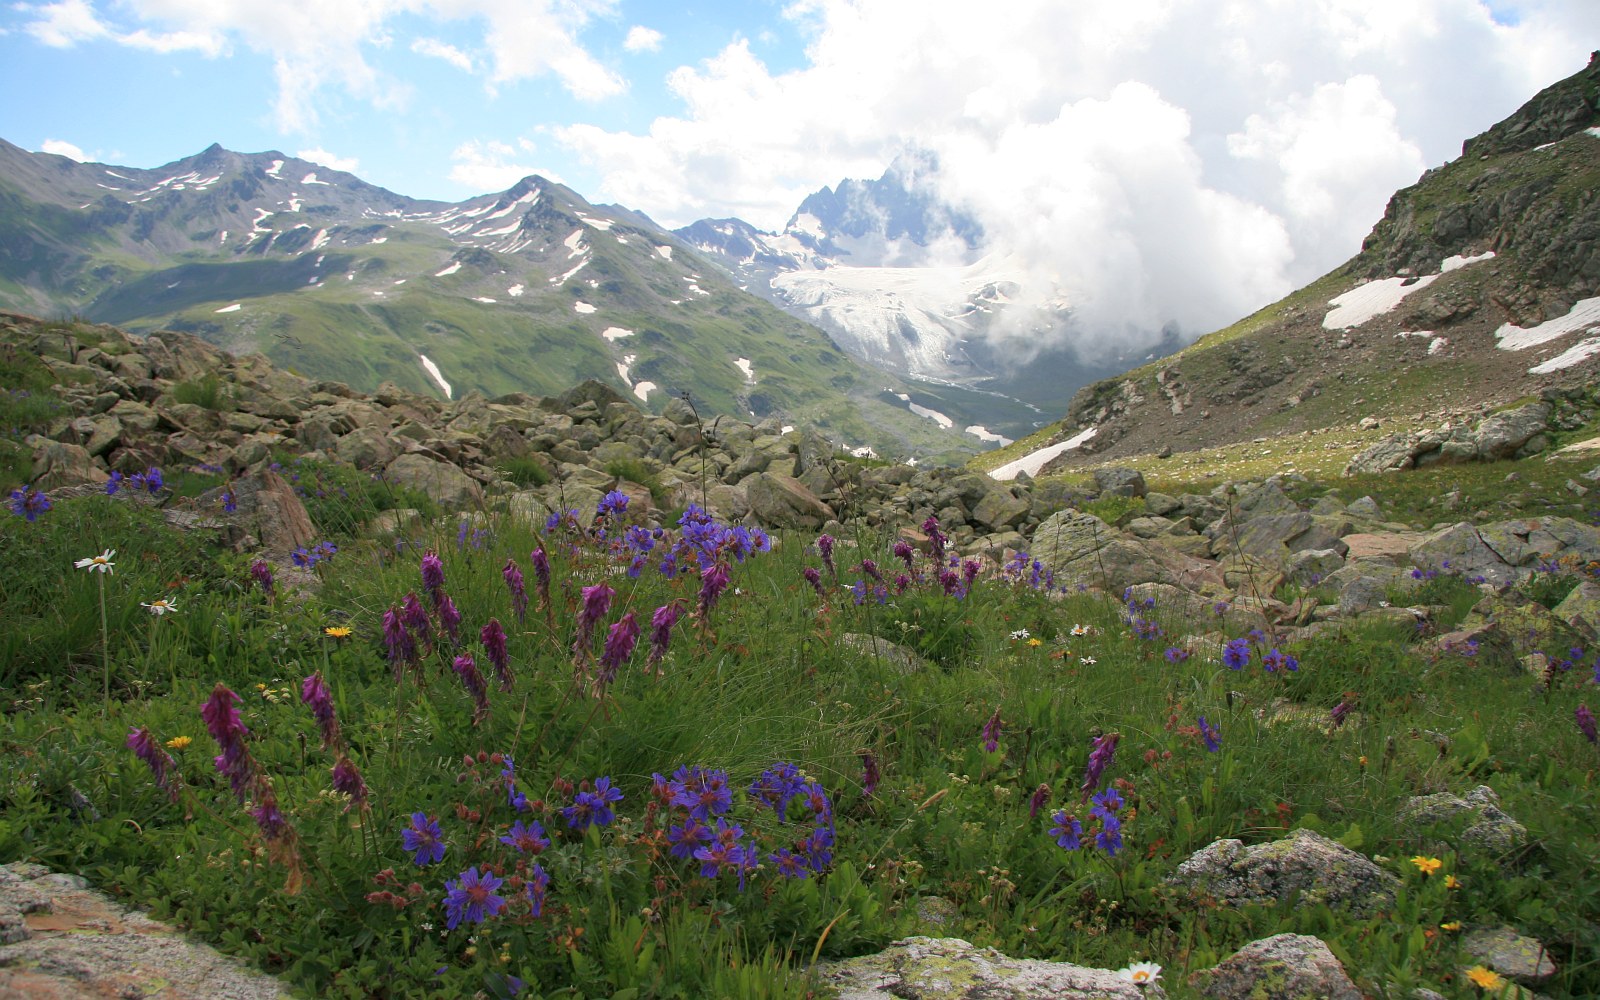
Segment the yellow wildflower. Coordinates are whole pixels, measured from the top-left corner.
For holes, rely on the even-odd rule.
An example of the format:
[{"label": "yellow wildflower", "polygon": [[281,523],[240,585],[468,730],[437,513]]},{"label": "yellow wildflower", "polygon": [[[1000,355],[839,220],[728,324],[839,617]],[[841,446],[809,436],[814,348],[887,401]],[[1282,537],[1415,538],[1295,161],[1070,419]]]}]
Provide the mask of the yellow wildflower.
[{"label": "yellow wildflower", "polygon": [[166,745],[169,749],[182,751],[192,744],[192,738],[187,736],[177,736],[167,741]]},{"label": "yellow wildflower", "polygon": [[1440,925],[1443,930],[1451,932],[1455,932],[1461,930],[1463,925],[1461,921],[1451,921]]},{"label": "yellow wildflower", "polygon": [[1462,885],[1460,881],[1455,875],[1451,874],[1446,876],[1444,883],[1446,888],[1453,890],[1458,888]]},{"label": "yellow wildflower", "polygon": [[1474,984],[1485,990],[1498,989],[1505,983],[1502,977],[1497,973],[1482,965],[1478,965],[1466,971],[1467,978]]},{"label": "yellow wildflower", "polygon": [[1428,876],[1436,873],[1442,866],[1442,860],[1435,858],[1420,856],[1416,856],[1410,859],[1412,864],[1415,865],[1424,876]]},{"label": "yellow wildflower", "polygon": [[1027,640],[1027,645],[1031,647],[1037,647],[1042,645],[1042,640],[1036,637],[1032,637]]},{"label": "yellow wildflower", "polygon": [[352,628],[344,626],[329,626],[324,629],[324,634],[329,637],[341,639],[352,635]]}]

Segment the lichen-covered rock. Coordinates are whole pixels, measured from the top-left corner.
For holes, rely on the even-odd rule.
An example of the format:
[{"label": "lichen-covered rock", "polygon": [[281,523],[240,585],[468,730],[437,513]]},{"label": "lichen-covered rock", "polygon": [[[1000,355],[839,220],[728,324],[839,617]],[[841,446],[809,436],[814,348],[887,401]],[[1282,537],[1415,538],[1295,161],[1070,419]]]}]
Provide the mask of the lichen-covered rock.
[{"label": "lichen-covered rock", "polygon": [[1474,818],[1459,836],[1463,845],[1475,846],[1493,853],[1503,854],[1527,842],[1529,834],[1523,825],[1500,809],[1498,796],[1490,787],[1481,785],[1461,796],[1445,792],[1411,798],[1400,809],[1400,818],[1412,829],[1423,829],[1454,821],[1465,813]]},{"label": "lichen-covered rock", "polygon": [[1504,976],[1524,983],[1535,984],[1554,976],[1557,970],[1544,945],[1539,941],[1521,934],[1511,927],[1477,928],[1465,935],[1461,943],[1462,950],[1476,962],[1487,966]]},{"label": "lichen-covered rock", "polygon": [[867,659],[882,661],[899,673],[908,674],[920,672],[928,666],[927,662],[914,651],[877,636],[857,633],[846,633],[839,638],[841,645]]},{"label": "lichen-covered rock", "polygon": [[1108,970],[1093,969],[1060,962],[1010,958],[990,948],[979,948],[958,938],[911,937],[894,943],[880,953],[820,965],[820,980],[838,991],[838,1000],[881,1000],[890,996],[908,1000],[1157,1000],[1166,998],[1160,985],[1138,986]]},{"label": "lichen-covered rock", "polygon": [[1319,938],[1294,934],[1281,934],[1247,944],[1214,968],[1196,975],[1202,994],[1215,1000],[1362,1000],[1362,995],[1327,946]]},{"label": "lichen-covered rock", "polygon": [[1283,840],[1246,847],[1241,841],[1231,839],[1216,841],[1181,863],[1168,882],[1224,904],[1272,904],[1298,894],[1299,905],[1322,903],[1363,915],[1391,906],[1400,880],[1362,855],[1310,830],[1299,829]]}]

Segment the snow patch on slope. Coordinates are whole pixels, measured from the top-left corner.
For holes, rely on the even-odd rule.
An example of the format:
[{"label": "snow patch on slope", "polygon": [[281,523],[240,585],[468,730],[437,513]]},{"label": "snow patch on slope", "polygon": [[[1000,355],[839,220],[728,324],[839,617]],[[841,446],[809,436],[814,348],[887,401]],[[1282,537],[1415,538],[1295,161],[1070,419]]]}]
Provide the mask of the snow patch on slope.
[{"label": "snow patch on slope", "polygon": [[1516,351],[1543,344],[1562,336],[1600,324],[1600,296],[1577,301],[1565,316],[1557,317],[1532,328],[1522,328],[1509,323],[1503,325],[1495,331],[1497,346],[1503,350]]},{"label": "snow patch on slope", "polygon": [[574,307],[575,311],[581,314],[591,314],[597,311],[594,305],[581,301],[574,301]]},{"label": "snow patch on slope", "polygon": [[1097,428],[1091,427],[1065,441],[1040,449],[988,472],[991,478],[1002,481],[1014,480],[1020,472],[1033,476],[1049,461],[1066,452],[1080,447],[1096,434]]},{"label": "snow patch on slope", "polygon": [[447,399],[452,398],[452,389],[449,383],[444,379],[440,370],[436,364],[425,355],[419,354],[420,363],[435,382],[441,388]]},{"label": "snow patch on slope", "polygon": [[1600,353],[1600,337],[1589,337],[1574,345],[1561,354],[1529,369],[1529,374],[1547,374],[1573,366]]},{"label": "snow patch on slope", "polygon": [[451,275],[456,273],[460,270],[462,265],[460,261],[455,261],[434,275],[436,277],[442,277]]},{"label": "snow patch on slope", "polygon": [[236,312],[242,310],[242,304],[238,303],[233,303],[233,304],[214,310],[214,312],[219,314]]},{"label": "snow patch on slope", "polygon": [[612,326],[605,329],[602,333],[603,338],[609,342],[614,342],[619,339],[632,336],[634,332],[624,328]]},{"label": "snow patch on slope", "polygon": [[633,387],[634,394],[642,401],[648,401],[649,394],[657,388],[656,384],[650,381],[641,381]]}]

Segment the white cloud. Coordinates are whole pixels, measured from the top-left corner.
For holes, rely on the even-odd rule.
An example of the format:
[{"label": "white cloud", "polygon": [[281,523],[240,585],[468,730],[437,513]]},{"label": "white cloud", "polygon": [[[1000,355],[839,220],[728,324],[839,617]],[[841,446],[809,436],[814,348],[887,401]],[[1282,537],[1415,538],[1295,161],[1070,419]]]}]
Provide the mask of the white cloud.
[{"label": "white cloud", "polygon": [[635,25],[630,28],[625,38],[623,45],[628,52],[654,51],[660,51],[663,36],[661,32],[641,25]]},{"label": "white cloud", "polygon": [[[373,68],[368,50],[389,45],[389,25],[403,14],[443,23],[466,21],[481,31],[487,82],[492,89],[542,75],[554,75],[569,92],[582,100],[597,100],[624,92],[625,80],[589,53],[577,36],[593,18],[611,15],[616,0],[341,0],[337,3],[312,0],[121,0],[113,7],[119,18],[135,23],[131,31],[114,25],[87,0],[62,0],[47,4],[18,4],[25,17],[24,29],[45,46],[60,47],[101,40],[163,53],[189,50],[212,56],[225,54],[233,42],[271,58],[275,85],[273,112],[278,127],[285,132],[307,132],[317,124],[330,92],[344,94],[383,110],[404,106],[411,96],[410,86]],[[412,49],[472,71],[475,61],[460,48],[423,38]]]},{"label": "white cloud", "polygon": [[358,158],[352,157],[346,158],[338,156],[319,147],[307,150],[300,150],[295,154],[298,158],[342,172],[353,173],[357,171],[359,164]]},{"label": "white cloud", "polygon": [[418,54],[442,60],[467,73],[473,72],[474,66],[471,56],[455,46],[430,38],[419,38],[412,43],[411,51]]},{"label": "white cloud", "polygon": [[81,162],[87,161],[89,157],[81,148],[74,144],[63,140],[47,138],[40,145],[39,151],[62,156]]},{"label": "white cloud", "polygon": [[451,181],[462,185],[475,193],[493,192],[506,190],[525,177],[536,173],[560,184],[560,178],[552,170],[514,161],[518,156],[534,153],[535,147],[531,141],[519,140],[516,147],[502,142],[473,140],[461,145],[452,152],[451,157],[454,164],[448,176]]},{"label": "white cloud", "polygon": [[24,30],[43,44],[52,47],[64,48],[83,42],[109,37],[112,31],[99,18],[87,0],[61,0],[55,3],[38,5],[16,4],[17,10],[34,18],[24,24]]},{"label": "white cloud", "polygon": [[976,214],[993,244],[1030,262],[1033,295],[1063,294],[1107,335],[1177,323],[1190,334],[1229,321],[1347,258],[1381,214],[1387,197],[1549,83],[1582,67],[1600,27],[1600,6],[1586,0],[1529,0],[1514,26],[1497,20],[1482,0],[1327,0],[1314,4],[1233,0],[1036,0],[1007,4],[1004,14],[960,0],[795,0],[784,13],[809,42],[803,67],[773,73],[741,39],[667,79],[683,110],[631,133],[577,123],[551,133],[602,175],[593,196],[638,206],[671,225],[735,214],[768,229],[780,228],[805,194],[846,177],[874,177],[907,148],[933,151],[942,166],[927,183]]}]

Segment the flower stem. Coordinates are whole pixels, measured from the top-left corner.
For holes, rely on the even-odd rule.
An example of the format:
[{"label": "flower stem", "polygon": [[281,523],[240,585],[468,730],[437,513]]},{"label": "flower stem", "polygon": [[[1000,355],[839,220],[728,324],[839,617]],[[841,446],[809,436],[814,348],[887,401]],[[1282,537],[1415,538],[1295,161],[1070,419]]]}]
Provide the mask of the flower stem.
[{"label": "flower stem", "polygon": [[99,589],[99,599],[102,639],[103,687],[102,718],[108,714],[109,706],[109,644],[106,606],[104,588],[104,573],[97,574]]}]

